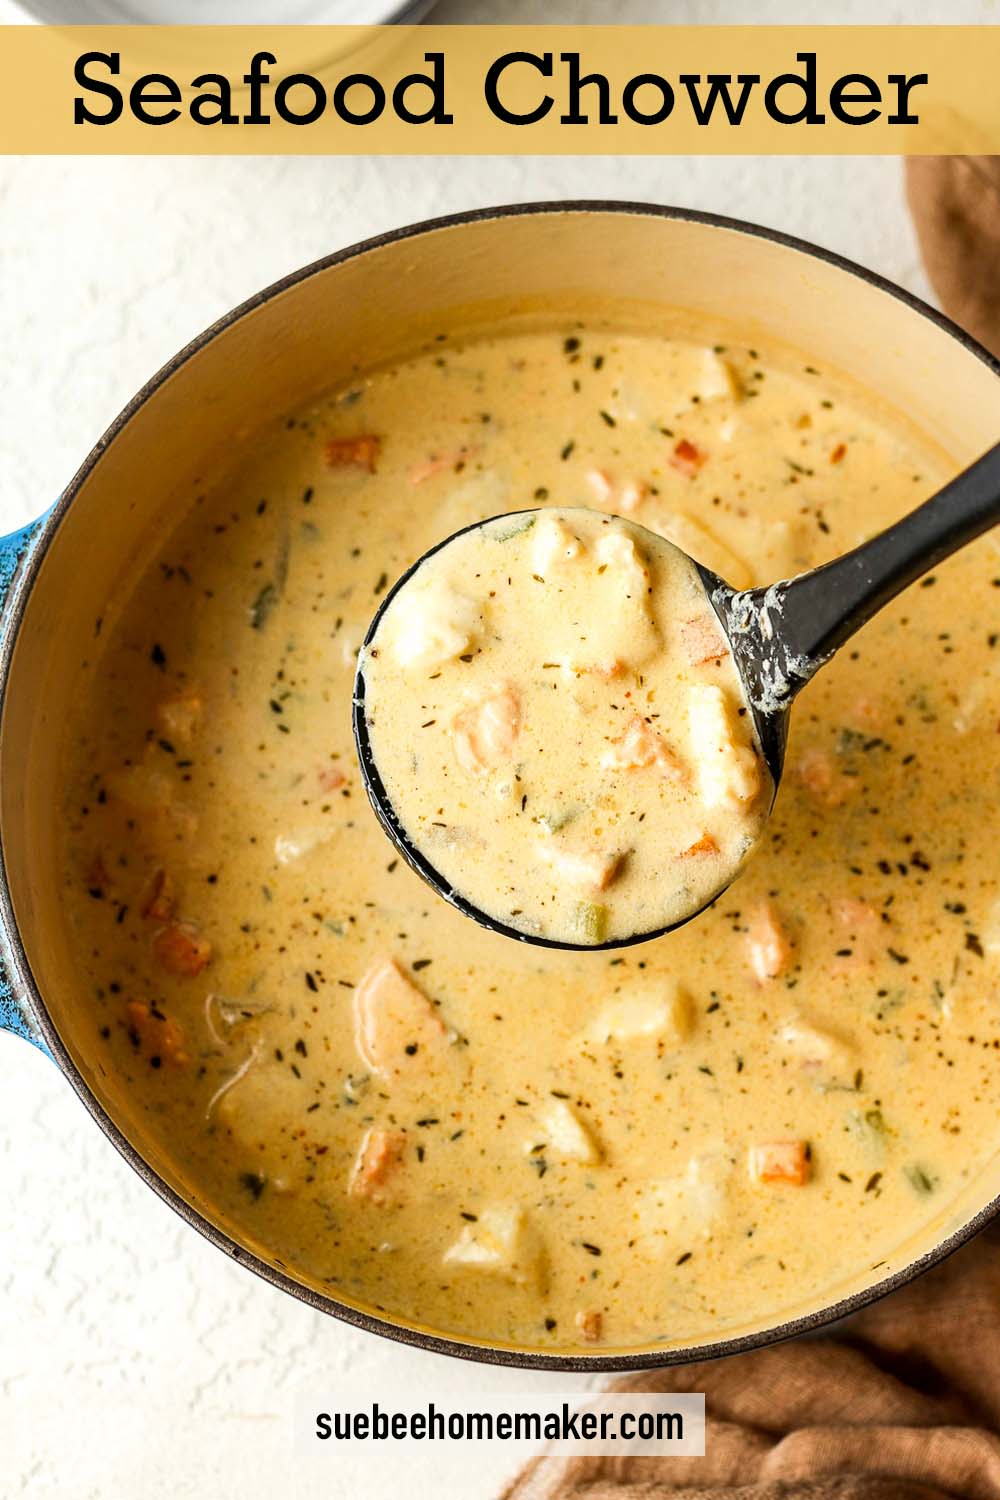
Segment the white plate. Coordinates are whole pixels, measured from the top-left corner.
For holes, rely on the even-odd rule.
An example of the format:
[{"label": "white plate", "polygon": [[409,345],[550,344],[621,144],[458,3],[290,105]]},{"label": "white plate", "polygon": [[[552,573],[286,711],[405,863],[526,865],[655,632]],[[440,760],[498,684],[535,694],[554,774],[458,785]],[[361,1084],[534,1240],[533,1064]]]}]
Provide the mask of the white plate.
[{"label": "white plate", "polygon": [[21,0],[20,7],[27,16],[49,24],[247,24],[378,24],[416,22],[429,10],[433,0]]}]

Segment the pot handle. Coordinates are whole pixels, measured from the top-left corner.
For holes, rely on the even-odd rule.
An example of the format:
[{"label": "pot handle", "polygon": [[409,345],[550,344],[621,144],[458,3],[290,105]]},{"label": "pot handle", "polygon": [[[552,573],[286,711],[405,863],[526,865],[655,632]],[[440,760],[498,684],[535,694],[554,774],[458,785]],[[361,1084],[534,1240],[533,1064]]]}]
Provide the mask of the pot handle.
[{"label": "pot handle", "polygon": [[[17,977],[17,966],[14,962],[7,933],[0,927],[0,1029],[28,1040],[50,1055],[29,1005],[25,984]],[[49,512],[17,531],[0,538],[0,650],[10,629],[9,611],[24,572],[24,566],[30,556],[48,518]]]},{"label": "pot handle", "polygon": [[22,1038],[32,1043],[48,1056],[52,1055],[42,1036],[28,1007],[23,992],[12,982],[6,972],[0,978],[0,1030]]}]

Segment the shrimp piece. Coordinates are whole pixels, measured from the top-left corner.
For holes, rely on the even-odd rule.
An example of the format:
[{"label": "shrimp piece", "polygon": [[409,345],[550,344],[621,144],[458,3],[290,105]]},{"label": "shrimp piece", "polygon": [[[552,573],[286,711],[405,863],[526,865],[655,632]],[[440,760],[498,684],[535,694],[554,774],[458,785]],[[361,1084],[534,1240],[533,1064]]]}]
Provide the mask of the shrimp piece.
[{"label": "shrimp piece", "polygon": [[879,953],[883,924],[878,912],[869,904],[856,898],[842,897],[831,901],[831,912],[841,935],[837,940],[838,953],[830,972],[844,974],[872,967],[875,963]]},{"label": "shrimp piece", "polygon": [[696,842],[682,850],[679,857],[683,858],[707,856],[717,854],[719,850],[719,845],[713,836],[706,831]]},{"label": "shrimp piece", "polygon": [[478,452],[477,448],[462,445],[458,449],[445,453],[432,455],[425,461],[417,465],[410,471],[409,481],[412,486],[416,487],[445,472],[460,472],[461,467]]},{"label": "shrimp piece", "polygon": [[804,1186],[809,1179],[811,1162],[808,1146],[804,1141],[781,1141],[750,1146],[748,1156],[748,1167],[751,1181],[758,1184],[785,1183],[796,1186]]},{"label": "shrimp piece", "polygon": [[758,910],[750,925],[746,938],[749,962],[752,971],[760,984],[780,977],[792,966],[793,946],[790,936],[778,910],[771,902],[767,900]]},{"label": "shrimp piece", "polygon": [[460,766],[468,773],[478,775],[493,769],[507,759],[519,735],[521,726],[520,700],[514,688],[508,683],[492,695],[462,711],[452,722],[452,737],[454,752]]},{"label": "shrimp piece", "polygon": [[403,1160],[407,1139],[404,1131],[372,1128],[365,1133],[349,1178],[347,1191],[350,1196],[366,1198],[377,1205],[385,1201],[387,1183]]},{"label": "shrimp piece", "polygon": [[609,887],[620,873],[625,857],[623,853],[593,851],[579,852],[557,848],[547,843],[540,843],[536,845],[538,856],[568,885],[583,890],[603,891]]},{"label": "shrimp piece", "polygon": [[381,437],[373,434],[366,434],[355,437],[341,437],[328,440],[324,446],[324,457],[328,466],[336,468],[351,467],[364,468],[368,473],[375,474],[382,443]]},{"label": "shrimp piece", "polygon": [[675,781],[686,781],[688,770],[659,734],[638,714],[629,721],[624,733],[611,741],[611,748],[601,757],[601,766],[608,769],[623,770],[655,768],[662,774]]},{"label": "shrimp piece", "polygon": [[796,775],[814,801],[823,806],[830,807],[842,806],[854,789],[854,779],[846,776],[837,768],[830,753],[821,747],[810,747],[800,756],[795,768]]},{"label": "shrimp piece", "polygon": [[184,1031],[178,1022],[152,1009],[144,1002],[129,1000],[126,1005],[126,1022],[129,1036],[136,1050],[148,1056],[152,1066],[158,1067],[162,1061],[177,1067],[183,1067],[191,1061],[186,1048]]},{"label": "shrimp piece", "polygon": [[176,977],[185,978],[197,977],[210,961],[213,952],[211,942],[202,935],[196,925],[190,922],[171,922],[156,933],[153,939],[153,950],[156,960],[166,972]]},{"label": "shrimp piece", "polygon": [[344,771],[336,766],[323,766],[318,769],[317,777],[320,790],[324,792],[330,792],[338,790],[347,784],[348,778]]},{"label": "shrimp piece", "polygon": [[360,1057],[370,1070],[386,1080],[405,1076],[418,1076],[427,1073],[428,1056],[437,1057],[450,1045],[447,1030],[430,1001],[393,960],[380,959],[372,965],[356,987],[353,1001],[355,1046]]},{"label": "shrimp piece", "polygon": [[705,614],[682,622],[680,629],[682,644],[691,666],[700,666],[721,659],[729,654],[729,649],[717,620]]},{"label": "shrimp piece", "polygon": [[687,439],[681,439],[676,445],[668,461],[675,468],[680,472],[690,478],[695,478],[708,459],[708,453],[700,449]]}]

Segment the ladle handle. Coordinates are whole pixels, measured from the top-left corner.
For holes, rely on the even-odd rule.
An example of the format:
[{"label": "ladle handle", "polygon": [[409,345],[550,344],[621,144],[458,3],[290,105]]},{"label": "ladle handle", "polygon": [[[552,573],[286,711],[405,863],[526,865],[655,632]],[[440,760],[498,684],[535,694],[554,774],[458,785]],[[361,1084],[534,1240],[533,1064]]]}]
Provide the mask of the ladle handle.
[{"label": "ladle handle", "polygon": [[[998,444],[916,510],[852,551],[780,586],[780,610],[774,612],[773,629],[781,637],[782,652],[797,660],[795,691],[849,638],[896,595],[959,548],[1000,522],[1000,448]],[[767,606],[766,589],[747,591],[757,607]]]}]

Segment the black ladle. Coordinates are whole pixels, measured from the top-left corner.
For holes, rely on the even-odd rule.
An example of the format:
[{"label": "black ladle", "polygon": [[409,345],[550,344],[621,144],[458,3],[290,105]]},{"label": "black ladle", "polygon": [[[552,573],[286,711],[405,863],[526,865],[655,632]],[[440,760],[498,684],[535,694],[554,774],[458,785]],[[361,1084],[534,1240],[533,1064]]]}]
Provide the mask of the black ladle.
[{"label": "black ladle", "polygon": [[[1000,448],[998,444],[912,513],[848,553],[812,571],[760,588],[739,591],[692,558],[728,640],[776,794],[783,771],[791,706],[799,691],[851,636],[906,587],[1000,521]],[[413,564],[384,597],[372,621],[361,650],[353,700],[354,736],[366,791],[381,824],[406,861],[446,900],[490,931],[538,946],[593,951],[646,942],[686,923],[717,899],[722,890],[672,926],[598,944],[576,944],[533,935],[489,916],[457,892],[410,841],[387,794],[373,754],[365,714],[364,658],[388,604],[429,557],[464,533],[488,524],[484,519],[438,543]],[[511,519],[532,513],[511,513]]]}]

